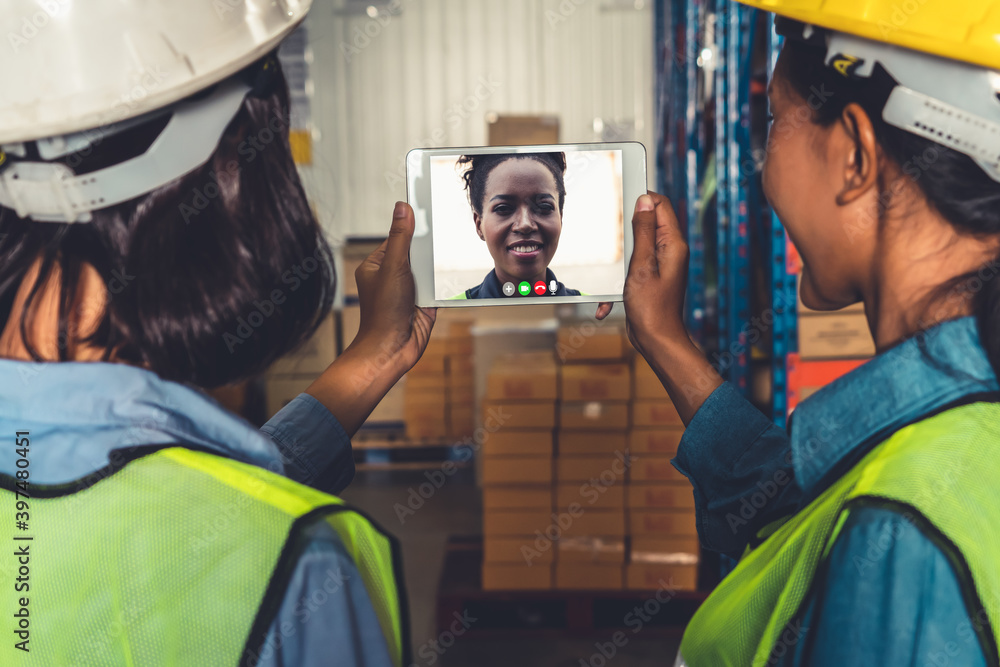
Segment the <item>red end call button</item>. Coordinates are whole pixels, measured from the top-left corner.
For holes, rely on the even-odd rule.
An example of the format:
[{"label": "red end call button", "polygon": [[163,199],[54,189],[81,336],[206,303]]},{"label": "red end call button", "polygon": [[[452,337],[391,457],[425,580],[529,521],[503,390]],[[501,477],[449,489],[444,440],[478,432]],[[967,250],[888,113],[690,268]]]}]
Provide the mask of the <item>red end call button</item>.
[{"label": "red end call button", "polygon": [[540,296],[545,294],[547,290],[546,285],[544,281],[539,281],[534,284],[533,288],[535,293],[535,294]]}]

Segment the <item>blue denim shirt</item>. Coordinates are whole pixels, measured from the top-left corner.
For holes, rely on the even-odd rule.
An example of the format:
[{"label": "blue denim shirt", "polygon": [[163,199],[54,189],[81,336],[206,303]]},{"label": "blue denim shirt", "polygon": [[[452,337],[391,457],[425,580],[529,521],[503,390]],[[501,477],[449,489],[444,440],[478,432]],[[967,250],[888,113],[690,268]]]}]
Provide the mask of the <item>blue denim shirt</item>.
[{"label": "blue denim shirt", "polygon": [[[974,318],[969,317],[943,323],[894,347],[822,389],[798,406],[791,419],[790,436],[753,407],[727,382],[714,391],[692,419],[682,439],[674,465],[692,481],[699,534],[704,547],[737,557],[766,524],[802,509],[874,447],[898,429],[971,395],[998,391],[998,382],[981,345]],[[946,556],[922,529],[891,509],[864,507],[851,512],[831,550],[825,575],[816,580],[781,656],[781,665],[824,667],[838,665],[983,665],[987,664],[954,570]]]},{"label": "blue denim shirt", "polygon": [[[111,363],[40,363],[0,360],[0,433],[12,434],[17,430],[29,430],[32,438],[31,481],[40,485],[73,481],[108,465],[111,450],[150,444],[187,443],[271,470],[332,494],[341,491],[353,478],[354,466],[349,437],[331,413],[310,395],[300,394],[259,430],[230,413],[202,393],[139,368]],[[388,649],[371,602],[357,568],[335,531],[323,522],[311,527],[308,543],[295,570],[256,664],[265,667],[328,665],[335,650],[336,664],[351,667],[392,665]],[[14,475],[14,457],[0,457],[0,472]]]}]

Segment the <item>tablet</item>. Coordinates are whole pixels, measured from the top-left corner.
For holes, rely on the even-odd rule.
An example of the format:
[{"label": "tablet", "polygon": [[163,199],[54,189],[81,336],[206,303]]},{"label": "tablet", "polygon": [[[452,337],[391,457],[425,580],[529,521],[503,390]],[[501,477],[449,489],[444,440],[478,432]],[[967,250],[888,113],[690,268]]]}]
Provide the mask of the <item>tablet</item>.
[{"label": "tablet", "polygon": [[632,245],[631,214],[638,197],[647,192],[645,150],[641,142],[419,149],[411,150],[406,158],[408,200],[414,210],[416,223],[410,256],[419,306],[431,307],[621,301]]}]

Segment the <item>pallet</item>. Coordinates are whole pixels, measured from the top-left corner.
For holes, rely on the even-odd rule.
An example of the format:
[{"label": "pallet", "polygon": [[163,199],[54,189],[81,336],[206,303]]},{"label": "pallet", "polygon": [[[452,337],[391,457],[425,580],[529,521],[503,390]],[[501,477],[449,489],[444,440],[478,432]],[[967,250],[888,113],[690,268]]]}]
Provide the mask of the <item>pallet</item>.
[{"label": "pallet", "polygon": [[469,446],[466,438],[441,438],[415,439],[407,438],[402,429],[378,429],[362,428],[351,441],[358,469],[414,469],[430,467],[439,467],[444,461],[453,461],[458,468],[470,465],[473,457],[468,455],[460,455],[462,448]]},{"label": "pallet", "polygon": [[[618,630],[635,633],[635,615],[628,621],[630,613],[653,600],[656,591],[622,590],[567,590],[483,591],[481,583],[482,553],[482,537],[451,537],[448,542],[437,596],[436,623],[438,633],[446,632],[456,619],[466,614],[477,619],[462,637],[485,639],[524,637],[603,636]],[[696,610],[708,595],[707,591],[677,591],[668,603],[651,605],[657,609],[642,626],[643,636],[679,637]]]}]

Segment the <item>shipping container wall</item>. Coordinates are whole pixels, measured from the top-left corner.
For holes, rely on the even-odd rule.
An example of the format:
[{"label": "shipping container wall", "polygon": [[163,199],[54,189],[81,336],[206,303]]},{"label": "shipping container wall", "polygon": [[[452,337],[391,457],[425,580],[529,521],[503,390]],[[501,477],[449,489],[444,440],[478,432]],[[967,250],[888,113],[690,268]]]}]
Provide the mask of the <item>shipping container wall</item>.
[{"label": "shipping container wall", "polygon": [[486,143],[487,114],[558,115],[561,142],[586,142],[606,140],[639,140],[648,148],[649,184],[655,184],[653,136],[653,18],[649,0],[396,0],[370,3],[351,0],[316,0],[307,23],[312,60],[313,165],[302,167],[305,184],[331,240],[338,244],[347,237],[380,235],[387,232],[393,201],[406,198],[404,156],[411,148],[480,145]]}]

